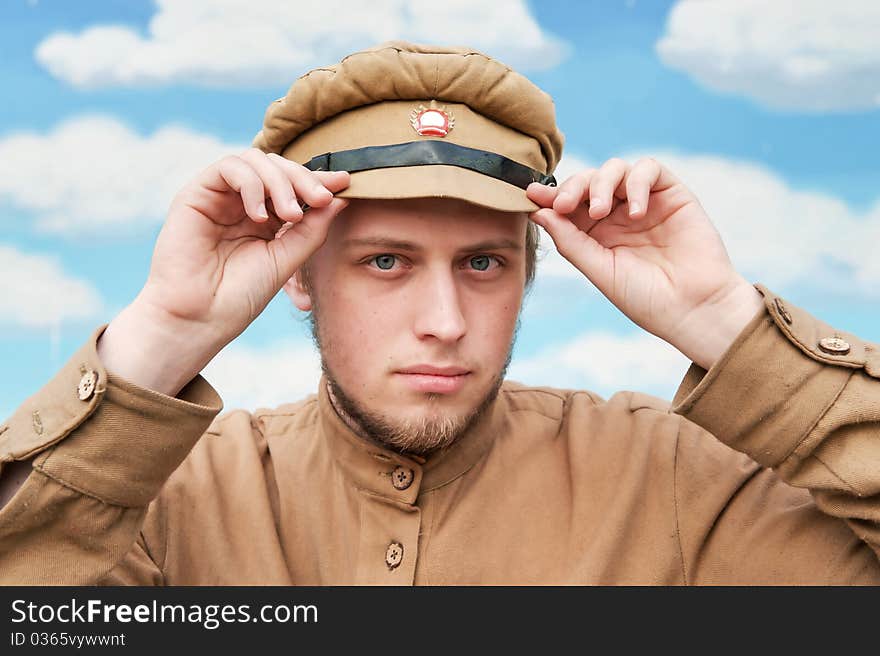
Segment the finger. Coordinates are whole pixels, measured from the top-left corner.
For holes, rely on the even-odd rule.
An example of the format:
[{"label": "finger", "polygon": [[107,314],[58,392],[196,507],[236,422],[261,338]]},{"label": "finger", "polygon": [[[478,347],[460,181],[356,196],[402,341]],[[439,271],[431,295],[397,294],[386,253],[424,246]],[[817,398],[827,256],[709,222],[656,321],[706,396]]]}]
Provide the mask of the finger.
[{"label": "finger", "polygon": [[652,158],[644,158],[646,159],[650,159],[656,162],[660,169],[660,173],[659,177],[650,191],[663,191],[677,184],[681,184],[681,181],[666,167],[662,163],[658,162]]},{"label": "finger", "polygon": [[531,214],[530,219],[545,229],[554,241],[557,251],[587,277],[601,291],[605,292],[609,287],[611,264],[613,260],[613,253],[576,226],[571,220],[551,209],[541,209]]},{"label": "finger", "polygon": [[580,206],[591,189],[592,181],[596,173],[596,169],[587,169],[578,172],[569,177],[560,185],[557,197],[553,205],[553,209],[557,212],[563,214],[569,214],[573,212]]},{"label": "finger", "polygon": [[599,219],[608,215],[613,208],[614,193],[628,172],[629,166],[623,159],[613,158],[603,164],[593,177],[591,181],[589,193],[589,213],[592,218]]},{"label": "finger", "polygon": [[[269,207],[269,220],[260,222],[248,221],[243,221],[234,226],[228,228],[224,235],[224,239],[231,241],[244,237],[250,237],[268,241],[274,238],[279,230],[285,225],[294,225],[291,223],[285,222],[273,214],[271,207]],[[267,206],[271,205],[271,201],[267,201]]]},{"label": "finger", "polygon": [[323,207],[328,205],[333,198],[333,194],[348,186],[350,182],[350,175],[346,172],[314,172],[299,164],[273,153],[267,156],[283,170],[293,185],[296,195],[312,207]]},{"label": "finger", "polygon": [[[350,174],[346,171],[316,171],[315,174],[325,187],[334,194],[347,188],[350,184]],[[304,212],[309,210],[310,206],[305,202],[301,206]]]},{"label": "finger", "polygon": [[287,221],[296,221],[302,218],[303,213],[295,194],[291,181],[286,174],[274,161],[270,159],[260,149],[252,148],[239,156],[252,167],[260,177],[271,200],[272,211],[281,219]]},{"label": "finger", "polygon": [[552,207],[554,201],[558,193],[559,187],[546,185],[536,182],[529,184],[526,190],[526,194],[528,198],[541,207]]},{"label": "finger", "polygon": [[327,206],[314,208],[304,216],[302,220],[280,231],[277,238],[268,243],[268,248],[272,251],[277,269],[277,282],[278,286],[287,281],[324,242],[331,222],[348,204],[348,200],[334,197]]},{"label": "finger", "polygon": [[346,188],[350,185],[350,174],[346,171],[315,171],[315,175],[327,189],[334,193],[334,194]]},{"label": "finger", "polygon": [[236,156],[228,156],[216,163],[217,173],[227,188],[240,194],[245,214],[256,222],[266,222],[269,217],[265,202],[266,195],[263,183],[256,171],[247,162]]},{"label": "finger", "polygon": [[652,158],[645,158],[638,160],[627,176],[625,182],[629,216],[633,218],[641,218],[646,215],[651,191],[657,183],[661,175],[661,167],[657,161]]}]

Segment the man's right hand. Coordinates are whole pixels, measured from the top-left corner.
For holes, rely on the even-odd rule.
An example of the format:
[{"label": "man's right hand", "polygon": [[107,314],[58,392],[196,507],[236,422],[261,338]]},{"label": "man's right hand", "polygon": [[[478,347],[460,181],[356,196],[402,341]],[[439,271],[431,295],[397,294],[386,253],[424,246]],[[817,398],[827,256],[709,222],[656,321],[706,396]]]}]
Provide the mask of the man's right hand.
[{"label": "man's right hand", "polygon": [[[111,322],[98,343],[100,359],[110,372],[144,387],[174,396],[227,344],[250,324],[300,266],[324,243],[330,222],[348,203],[332,195],[350,184],[348,172],[314,172],[277,155],[251,149],[238,156],[228,156],[203,171],[174,197],[165,223],[157,239],[148,280],[136,299]],[[299,202],[307,203],[311,209],[304,215]]]}]

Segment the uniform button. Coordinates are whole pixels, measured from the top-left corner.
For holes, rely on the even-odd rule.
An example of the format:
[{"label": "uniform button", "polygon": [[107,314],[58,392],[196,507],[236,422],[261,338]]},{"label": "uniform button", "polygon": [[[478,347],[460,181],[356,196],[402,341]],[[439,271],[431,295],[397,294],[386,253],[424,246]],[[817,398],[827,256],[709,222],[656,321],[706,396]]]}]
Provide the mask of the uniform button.
[{"label": "uniform button", "polygon": [[44,430],[41,417],[38,410],[35,410],[32,414],[32,423],[34,430],[37,434],[42,434]]},{"label": "uniform button", "polygon": [[412,469],[406,468],[401,466],[397,466],[392,473],[392,485],[398,490],[405,490],[410,487],[414,479],[414,473]]},{"label": "uniform button", "polygon": [[844,355],[849,353],[851,347],[849,343],[841,338],[834,336],[836,337],[826,337],[819,340],[818,345],[821,350],[832,355]]},{"label": "uniform button", "polygon": [[79,399],[83,401],[87,401],[93,396],[98,378],[96,373],[92,370],[87,370],[82,376],[79,382],[77,389]]},{"label": "uniform button", "polygon": [[793,323],[792,317],[783,303],[779,298],[774,299],[774,303],[780,315],[783,319],[789,325]]},{"label": "uniform button", "polygon": [[392,570],[399,566],[402,561],[403,555],[403,545],[398,542],[394,541],[389,544],[385,556],[385,561],[389,569]]}]

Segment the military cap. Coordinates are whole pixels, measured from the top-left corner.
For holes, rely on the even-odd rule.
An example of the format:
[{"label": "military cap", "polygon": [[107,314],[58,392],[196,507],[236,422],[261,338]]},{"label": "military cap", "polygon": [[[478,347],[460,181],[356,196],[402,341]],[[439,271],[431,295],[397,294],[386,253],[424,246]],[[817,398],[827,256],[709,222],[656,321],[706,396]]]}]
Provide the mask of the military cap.
[{"label": "military cap", "polygon": [[525,77],[491,57],[469,48],[428,46],[394,40],[348,56],[336,65],[313,69],[296,80],[284,97],[273,102],[266,111],[263,128],[254,139],[254,145],[267,153],[274,152],[314,170],[348,170],[351,174],[351,186],[336,195],[347,198],[391,199],[449,197],[504,211],[533,211],[538,207],[527,198],[524,190],[532,180],[555,185],[552,173],[560,159],[564,139],[556,124],[553,99]]}]

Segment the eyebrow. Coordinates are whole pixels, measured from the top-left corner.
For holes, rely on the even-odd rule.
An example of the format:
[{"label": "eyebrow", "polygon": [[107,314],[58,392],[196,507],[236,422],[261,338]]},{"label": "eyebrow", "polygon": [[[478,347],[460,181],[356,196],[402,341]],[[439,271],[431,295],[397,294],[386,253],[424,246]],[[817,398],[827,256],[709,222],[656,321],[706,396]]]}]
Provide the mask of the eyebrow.
[{"label": "eyebrow", "polygon": [[[421,246],[414,243],[387,237],[366,237],[364,238],[350,238],[343,241],[343,246],[347,247],[356,246],[377,246],[394,250],[415,251],[424,250]],[[515,240],[507,238],[487,240],[462,247],[458,252],[466,252],[496,250],[519,250],[524,248],[524,244]]]}]

